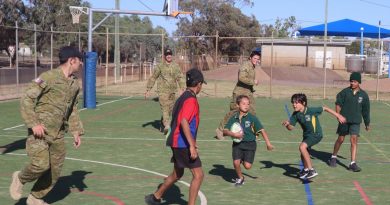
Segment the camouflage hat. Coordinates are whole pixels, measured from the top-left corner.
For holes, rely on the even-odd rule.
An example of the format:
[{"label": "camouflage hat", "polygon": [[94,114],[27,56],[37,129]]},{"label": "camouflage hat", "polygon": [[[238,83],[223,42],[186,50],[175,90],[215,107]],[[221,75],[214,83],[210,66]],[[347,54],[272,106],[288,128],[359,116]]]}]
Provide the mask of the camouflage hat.
[{"label": "camouflage hat", "polygon": [[194,86],[200,82],[206,84],[207,84],[201,71],[196,68],[193,68],[188,71],[187,70],[186,77],[186,82],[187,86],[191,86],[190,87]]},{"label": "camouflage hat", "polygon": [[165,49],[164,54],[165,56],[169,55],[173,55],[171,54],[173,53],[171,49],[167,48],[169,49]]}]

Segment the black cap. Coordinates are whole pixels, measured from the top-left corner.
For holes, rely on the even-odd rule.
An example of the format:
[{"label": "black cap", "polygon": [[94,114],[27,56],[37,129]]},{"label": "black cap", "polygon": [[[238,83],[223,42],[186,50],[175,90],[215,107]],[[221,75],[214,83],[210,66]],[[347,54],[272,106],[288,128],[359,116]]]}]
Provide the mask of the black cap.
[{"label": "black cap", "polygon": [[199,83],[200,82],[206,84],[207,84],[205,80],[204,79],[202,72],[196,68],[191,68],[193,69],[188,70],[186,74],[186,84],[188,87],[192,87]]},{"label": "black cap", "polygon": [[164,52],[164,54],[165,56],[170,55],[172,55],[172,50],[168,48],[169,49],[165,49]]},{"label": "black cap", "polygon": [[62,47],[59,52],[59,59],[61,64],[66,62],[69,58],[76,57],[80,59],[81,60],[83,59],[83,55],[81,53],[77,48],[70,46],[64,46],[66,47]]}]

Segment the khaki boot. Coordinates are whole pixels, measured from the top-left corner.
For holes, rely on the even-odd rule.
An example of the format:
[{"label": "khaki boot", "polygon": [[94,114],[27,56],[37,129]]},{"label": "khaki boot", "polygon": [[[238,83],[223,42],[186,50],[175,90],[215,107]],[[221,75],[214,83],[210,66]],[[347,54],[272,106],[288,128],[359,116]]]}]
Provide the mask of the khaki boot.
[{"label": "khaki boot", "polygon": [[218,127],[216,130],[216,138],[220,140],[224,140],[225,139],[223,135],[223,133]]},{"label": "khaki boot", "polygon": [[51,205],[45,202],[41,199],[38,199],[33,196],[34,195],[29,194],[29,195],[26,202],[27,205]]},{"label": "khaki boot", "polygon": [[12,181],[9,189],[11,198],[15,200],[19,200],[22,196],[22,191],[23,185],[20,180],[18,176],[20,172],[21,171],[15,171],[12,175]]}]

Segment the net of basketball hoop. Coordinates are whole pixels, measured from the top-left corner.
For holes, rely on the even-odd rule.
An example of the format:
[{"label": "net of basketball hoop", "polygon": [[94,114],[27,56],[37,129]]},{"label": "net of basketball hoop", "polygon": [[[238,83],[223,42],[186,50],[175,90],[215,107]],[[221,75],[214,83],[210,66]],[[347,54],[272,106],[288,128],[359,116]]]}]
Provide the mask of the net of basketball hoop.
[{"label": "net of basketball hoop", "polygon": [[78,24],[79,22],[80,17],[84,12],[84,14],[88,14],[88,8],[86,7],[70,6],[69,7],[72,17],[72,20],[73,24]]}]

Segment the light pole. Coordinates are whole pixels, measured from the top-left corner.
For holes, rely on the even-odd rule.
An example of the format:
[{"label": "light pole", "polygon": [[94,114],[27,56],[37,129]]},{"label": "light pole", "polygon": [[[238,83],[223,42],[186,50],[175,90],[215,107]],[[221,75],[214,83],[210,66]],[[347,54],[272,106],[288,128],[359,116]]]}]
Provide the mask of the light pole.
[{"label": "light pole", "polygon": [[364,47],[363,42],[364,44],[363,38],[364,28],[362,27],[360,28],[361,32],[361,37],[360,41],[361,39],[360,48],[360,54],[363,58],[364,52]]},{"label": "light pole", "polygon": [[323,89],[323,99],[326,99],[326,78],[327,80],[326,73],[326,64],[327,42],[327,29],[328,11],[328,0],[326,0],[325,3],[325,15],[324,32],[324,44],[323,61],[324,76]]}]

